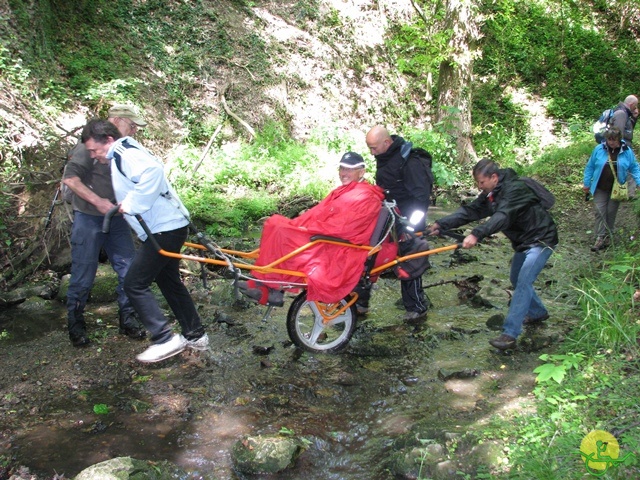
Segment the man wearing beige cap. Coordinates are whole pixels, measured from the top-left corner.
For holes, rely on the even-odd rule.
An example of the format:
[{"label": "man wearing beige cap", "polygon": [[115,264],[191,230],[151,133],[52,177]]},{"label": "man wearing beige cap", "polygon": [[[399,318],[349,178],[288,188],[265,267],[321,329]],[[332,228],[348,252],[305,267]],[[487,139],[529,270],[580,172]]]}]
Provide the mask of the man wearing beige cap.
[{"label": "man wearing beige cap", "polygon": [[[119,309],[119,332],[133,339],[144,339],[146,333],[123,289],[124,278],[135,253],[130,227],[121,215],[114,217],[108,234],[101,233],[104,216],[116,203],[113,189],[109,164],[104,165],[92,159],[83,143],[79,142],[69,153],[69,159],[63,177],[63,182],[73,193],[72,204],[74,215],[71,237],[72,256],[71,277],[67,294],[68,330],[71,343],[76,347],[85,347],[91,343],[87,334],[84,312],[88,297],[96,276],[100,252],[103,247],[118,278],[117,294]],[[133,136],[140,127],[145,127],[146,123],[132,106],[117,104],[108,111],[108,119],[119,131],[123,136]]]}]

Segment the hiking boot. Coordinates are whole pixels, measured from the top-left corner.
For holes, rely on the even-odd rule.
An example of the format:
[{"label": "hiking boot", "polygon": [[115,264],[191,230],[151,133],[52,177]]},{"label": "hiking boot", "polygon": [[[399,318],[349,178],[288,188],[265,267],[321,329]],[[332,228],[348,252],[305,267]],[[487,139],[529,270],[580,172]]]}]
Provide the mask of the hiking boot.
[{"label": "hiking boot", "polygon": [[496,338],[489,341],[492,346],[500,350],[508,350],[516,348],[516,339],[513,337],[505,334],[501,334],[500,336]]},{"label": "hiking boot", "polygon": [[599,237],[591,248],[591,251],[596,252],[601,250],[607,247],[607,245],[606,238],[602,237]]},{"label": "hiking boot", "polygon": [[139,362],[146,363],[154,363],[169,358],[182,352],[187,346],[187,342],[182,335],[174,334],[170,340],[164,343],[152,345],[143,352],[135,357]]},{"label": "hiking boot", "polygon": [[82,334],[78,335],[70,336],[70,340],[73,346],[77,348],[81,348],[89,346],[91,343],[90,339],[85,335],[87,334]]},{"label": "hiking boot", "polygon": [[404,321],[413,321],[421,319],[426,317],[427,313],[426,311],[424,312],[407,311],[404,315],[403,318]]},{"label": "hiking boot", "polygon": [[127,336],[132,339],[139,340],[143,340],[146,336],[146,331],[134,312],[130,312],[132,313],[124,314],[120,313],[119,318],[119,333]]},{"label": "hiking boot", "polygon": [[534,325],[539,324],[543,322],[549,318],[549,315],[550,314],[546,313],[540,317],[534,318],[526,315],[523,321],[523,325]]},{"label": "hiking boot", "polygon": [[198,351],[204,351],[208,349],[209,345],[209,339],[208,334],[204,333],[201,337],[194,339],[188,340],[190,339],[185,339],[187,344],[187,348]]},{"label": "hiking boot", "polygon": [[76,308],[67,312],[68,333],[71,342],[74,347],[86,347],[91,343],[87,335],[86,324],[82,308]]}]

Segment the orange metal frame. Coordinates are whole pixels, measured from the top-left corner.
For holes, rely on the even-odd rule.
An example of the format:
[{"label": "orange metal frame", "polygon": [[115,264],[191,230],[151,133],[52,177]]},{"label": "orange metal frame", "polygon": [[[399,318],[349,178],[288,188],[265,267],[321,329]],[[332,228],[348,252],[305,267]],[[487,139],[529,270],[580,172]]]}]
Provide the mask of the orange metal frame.
[{"label": "orange metal frame", "polygon": [[[300,272],[276,268],[279,264],[313,246],[320,243],[325,243],[346,246],[351,248],[368,250],[368,256],[372,255],[380,250],[379,246],[375,247],[351,244],[350,242],[323,238],[314,240],[267,265],[259,266],[237,262],[230,262],[234,267],[245,270],[249,270],[264,273],[271,273],[282,274],[300,277],[303,283],[306,279],[306,275]],[[341,302],[333,303],[313,302],[322,319],[323,324],[327,324],[347,311],[358,300],[358,294],[352,292],[348,301],[342,306]],[[458,243],[396,258],[371,270],[371,275],[376,275],[402,262],[416,258],[458,249]],[[217,259],[213,259],[201,256],[170,252],[160,249],[159,253],[164,256],[225,267],[229,265],[228,261]],[[248,252],[219,248],[223,254],[249,260],[258,259],[259,249]],[[184,247],[205,251],[209,251],[206,247],[200,244],[185,242]]]},{"label": "orange metal frame", "polygon": [[[273,273],[282,274],[306,278],[305,274],[301,272],[277,268],[277,265],[320,243],[334,244],[369,251],[369,256],[379,251],[380,247],[374,247],[362,245],[355,245],[345,241],[321,239],[316,239],[298,248],[286,255],[274,261],[267,265],[259,266],[237,262],[230,262],[234,267],[245,270],[249,270],[264,273]],[[460,246],[457,244],[450,245],[412,254],[404,256],[398,257],[391,261],[372,269],[371,275],[376,275],[404,261],[457,249]],[[160,249],[159,253],[164,256],[220,266],[228,266],[228,261],[180,253],[170,252]],[[219,250],[224,254],[249,260],[256,260],[259,254],[259,249],[248,252],[220,248]],[[202,245],[185,241],[184,247],[207,251],[207,248]]]}]

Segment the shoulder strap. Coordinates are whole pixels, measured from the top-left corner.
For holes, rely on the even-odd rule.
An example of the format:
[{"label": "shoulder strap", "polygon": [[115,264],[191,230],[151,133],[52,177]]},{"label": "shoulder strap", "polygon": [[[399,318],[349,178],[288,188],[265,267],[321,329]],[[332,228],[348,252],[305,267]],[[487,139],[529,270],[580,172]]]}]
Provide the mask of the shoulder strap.
[{"label": "shoulder strap", "polygon": [[[127,149],[132,148],[137,149],[137,146],[130,144],[126,139],[121,142],[121,144],[115,148],[113,158],[117,168],[124,177],[128,179],[133,183],[138,183],[128,177],[123,171],[121,166],[122,158],[122,153]],[[172,198],[170,190],[162,193],[161,192],[160,196],[170,199]]]},{"label": "shoulder strap", "polygon": [[617,172],[615,167],[614,167],[610,152],[606,152],[608,153],[608,162],[615,179],[617,180]]},{"label": "shoulder strap", "polygon": [[115,148],[113,157],[115,162],[116,166],[122,175],[126,178],[128,178],[123,171],[121,166],[122,158],[122,154],[126,149],[131,148],[138,148],[131,144],[125,139],[121,143],[120,145]]}]

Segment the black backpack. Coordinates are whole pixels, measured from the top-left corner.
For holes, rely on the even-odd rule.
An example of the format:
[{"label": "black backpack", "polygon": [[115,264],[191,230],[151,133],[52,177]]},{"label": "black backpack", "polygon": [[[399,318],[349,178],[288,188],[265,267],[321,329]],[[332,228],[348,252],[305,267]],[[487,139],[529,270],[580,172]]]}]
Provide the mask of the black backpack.
[{"label": "black backpack", "polygon": [[413,149],[412,147],[407,156],[403,155],[403,161],[401,165],[401,170],[403,170],[409,158],[417,158],[425,167],[427,173],[427,177],[432,187],[434,183],[434,179],[432,171],[432,158],[431,154],[424,149],[418,147]]},{"label": "black backpack", "polygon": [[536,195],[540,202],[541,206],[547,210],[551,209],[555,203],[555,196],[543,185],[534,179],[529,177],[519,177]]}]

